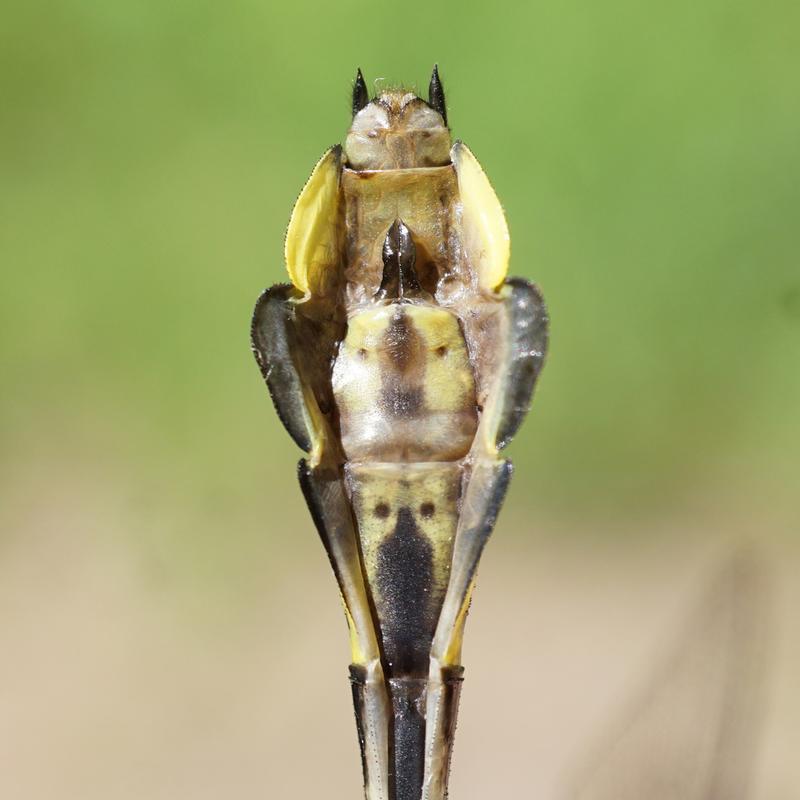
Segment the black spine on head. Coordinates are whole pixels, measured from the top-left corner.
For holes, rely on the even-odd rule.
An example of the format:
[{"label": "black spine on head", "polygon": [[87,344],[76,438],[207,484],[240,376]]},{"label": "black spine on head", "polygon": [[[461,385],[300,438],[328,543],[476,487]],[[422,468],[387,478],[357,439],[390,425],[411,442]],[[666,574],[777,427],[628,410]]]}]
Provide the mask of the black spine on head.
[{"label": "black spine on head", "polygon": [[429,98],[428,103],[433,109],[440,113],[447,126],[447,114],[444,90],[438,72],[438,65],[434,65],[432,75],[429,86]]},{"label": "black spine on head", "polygon": [[354,116],[365,107],[369,102],[369,97],[366,85],[360,67],[357,72],[352,95],[352,112]]}]

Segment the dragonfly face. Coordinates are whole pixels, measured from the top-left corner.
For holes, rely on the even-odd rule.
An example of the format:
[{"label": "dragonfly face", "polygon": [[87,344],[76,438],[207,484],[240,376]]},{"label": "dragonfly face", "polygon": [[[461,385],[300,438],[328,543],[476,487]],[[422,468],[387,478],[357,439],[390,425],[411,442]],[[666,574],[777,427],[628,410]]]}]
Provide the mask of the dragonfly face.
[{"label": "dragonfly face", "polygon": [[356,113],[345,143],[345,149],[348,166],[358,170],[378,170],[443,166],[449,163],[451,142],[450,133],[441,114],[412,93],[401,91],[387,91]]},{"label": "dragonfly face", "polygon": [[368,800],[438,800],[445,795],[461,674],[461,638],[478,561],[492,529],[510,477],[511,463],[498,456],[525,416],[546,349],[547,319],[539,289],[520,279],[507,280],[508,232],[501,207],[477,160],[462,143],[451,144],[442,84],[435,68],[427,102],[405,90],[387,91],[371,101],[359,70],[353,93],[353,121],[343,149],[335,146],[320,159],[296,204],[287,233],[285,256],[292,285],[269,288],[257,302],[252,329],[253,348],[282,421],[309,457],[300,464],[300,483],[336,574],[350,630],[353,662],[351,674]]}]

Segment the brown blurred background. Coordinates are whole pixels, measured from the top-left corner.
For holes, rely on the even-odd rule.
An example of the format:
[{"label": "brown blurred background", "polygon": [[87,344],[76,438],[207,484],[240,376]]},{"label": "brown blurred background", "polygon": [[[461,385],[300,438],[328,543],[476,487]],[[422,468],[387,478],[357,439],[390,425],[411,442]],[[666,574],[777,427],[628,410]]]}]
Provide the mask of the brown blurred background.
[{"label": "brown blurred background", "polygon": [[[507,210],[512,234],[512,271],[541,283],[552,317],[551,350],[530,418],[509,451],[518,468],[497,531],[484,557],[465,647],[467,671],[451,786],[454,798],[623,796],[607,773],[627,773],[630,759],[653,775],[675,743],[749,769],[748,799],[800,797],[800,625],[798,514],[800,363],[798,7],[787,2],[565,3],[338,4],[10,0],[0,26],[0,368],[0,797],[16,800],[137,800],[360,797],[359,758],[346,677],[347,637],[334,582],[295,483],[296,450],[280,427],[248,348],[249,315],[260,289],[283,278],[282,239],[291,205],[320,152],[345,135],[351,77],[360,65],[371,87],[398,82],[425,87],[433,60],[440,63],[454,132],[479,156]],[[726,709],[752,737],[714,755],[699,736]],[[744,541],[750,578],[726,583],[716,578]]]}]

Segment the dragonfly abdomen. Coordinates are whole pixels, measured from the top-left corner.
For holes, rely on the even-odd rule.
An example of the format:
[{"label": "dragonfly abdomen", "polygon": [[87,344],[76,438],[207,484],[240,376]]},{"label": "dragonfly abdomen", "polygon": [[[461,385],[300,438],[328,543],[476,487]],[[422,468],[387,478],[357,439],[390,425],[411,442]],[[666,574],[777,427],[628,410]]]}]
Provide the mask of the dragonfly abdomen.
[{"label": "dragonfly abdomen", "polygon": [[[345,479],[353,510],[364,572],[369,590],[393,723],[389,730],[388,784],[394,787],[396,800],[420,800],[422,789],[428,728],[427,711],[431,648],[450,579],[462,478],[461,462],[398,463],[361,463],[345,466]],[[355,693],[358,718],[369,688],[361,684]],[[371,727],[367,717],[361,725],[368,734]]]},{"label": "dragonfly abdomen", "polygon": [[[386,780],[393,800],[418,800],[442,795],[429,790],[445,782],[461,675],[460,670],[449,678],[438,664],[432,664],[432,649],[450,583],[465,463],[478,431],[478,409],[473,368],[459,319],[449,310],[438,306],[415,270],[416,250],[413,231],[399,217],[390,225],[382,246],[383,271],[380,285],[368,304],[358,306],[348,314],[347,330],[334,363],[331,384],[345,464],[344,474],[385,682],[383,687],[372,684],[358,668],[353,674],[354,699],[364,754],[376,750],[367,743],[380,737],[369,709],[385,703],[387,718]],[[381,796],[381,782],[367,763],[367,797]]]},{"label": "dragonfly abdomen", "polygon": [[458,521],[458,505],[462,476],[460,462],[434,463],[366,463],[348,464],[345,474],[355,518],[364,568],[372,596],[385,670],[388,677],[427,677],[431,645],[450,577],[453,542]]}]

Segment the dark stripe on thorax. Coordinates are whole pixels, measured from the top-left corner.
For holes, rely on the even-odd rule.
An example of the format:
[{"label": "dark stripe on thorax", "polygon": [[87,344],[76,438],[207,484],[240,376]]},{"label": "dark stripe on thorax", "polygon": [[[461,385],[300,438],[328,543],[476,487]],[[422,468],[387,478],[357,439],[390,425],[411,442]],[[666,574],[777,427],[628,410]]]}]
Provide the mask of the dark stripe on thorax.
[{"label": "dark stripe on thorax", "polygon": [[423,338],[416,329],[412,320],[405,313],[402,306],[398,306],[389,323],[383,336],[382,345],[383,361],[382,365],[381,396],[384,408],[390,415],[401,418],[409,418],[417,416],[423,410],[424,394],[425,360],[426,352]]}]

